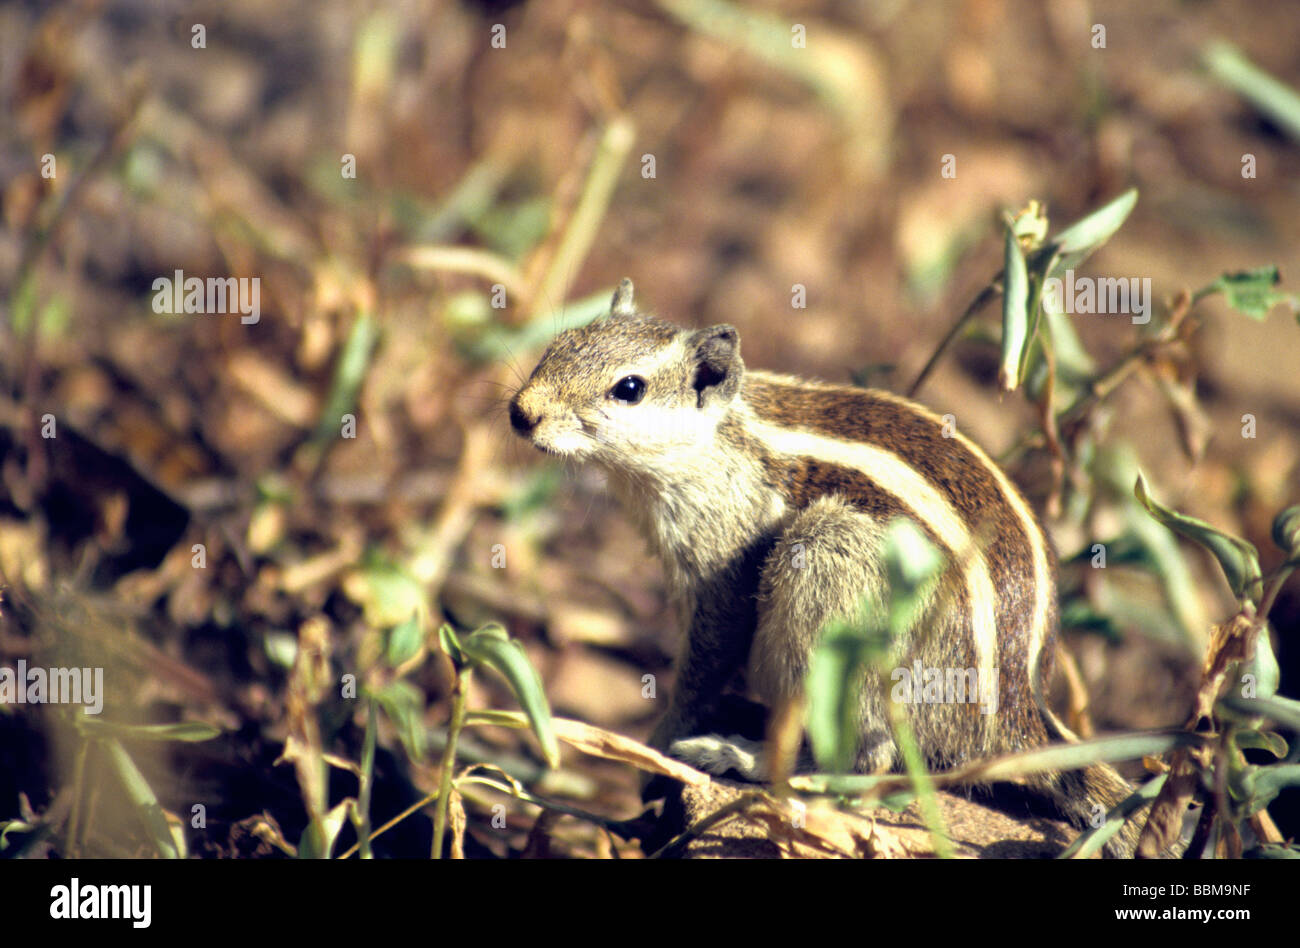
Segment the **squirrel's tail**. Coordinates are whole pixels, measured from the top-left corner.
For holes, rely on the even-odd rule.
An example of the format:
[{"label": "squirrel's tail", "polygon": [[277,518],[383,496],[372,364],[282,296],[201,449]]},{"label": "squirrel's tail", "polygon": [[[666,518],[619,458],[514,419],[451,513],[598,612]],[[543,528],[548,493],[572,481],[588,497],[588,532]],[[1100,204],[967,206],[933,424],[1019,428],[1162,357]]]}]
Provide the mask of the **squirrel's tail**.
[{"label": "squirrel's tail", "polygon": [[[1135,790],[1115,769],[1106,764],[1096,764],[1082,769],[1042,775],[1036,782],[1039,789],[1049,795],[1069,820],[1083,830],[1100,824],[1106,813],[1130,796]],[[1140,813],[1131,815],[1121,828],[1103,847],[1103,855],[1112,858],[1131,858],[1135,854],[1142,827]],[[1049,739],[1078,742],[1079,738],[1048,709],[1042,707],[1043,722]]]}]

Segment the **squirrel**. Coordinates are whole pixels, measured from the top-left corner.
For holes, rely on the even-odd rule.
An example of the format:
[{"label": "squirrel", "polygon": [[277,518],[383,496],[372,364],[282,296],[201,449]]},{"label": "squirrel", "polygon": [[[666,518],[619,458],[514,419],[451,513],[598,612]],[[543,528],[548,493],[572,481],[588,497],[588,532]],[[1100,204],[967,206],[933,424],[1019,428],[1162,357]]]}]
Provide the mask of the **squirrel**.
[{"label": "squirrel", "polygon": [[[886,527],[897,516],[912,521],[952,565],[900,651],[902,668],[975,669],[980,683],[992,682],[994,712],[969,702],[908,702],[907,719],[930,766],[941,768],[1074,737],[1045,703],[1058,631],[1055,551],[1033,510],[1009,478],[982,450],[920,404],[884,391],[818,382],[745,368],[738,331],[729,324],[689,330],[637,310],[631,280],[622,280],[607,315],[557,335],[508,406],[513,430],[543,452],[603,467],[611,489],[663,561],[670,589],[680,603],[686,635],[668,708],[652,734],[651,745],[718,774],[732,767],[751,779],[761,778],[761,755],[700,731],[718,709],[723,687],[743,668],[748,686],[771,709],[799,696],[821,631],[829,621],[858,615],[865,595],[880,595],[886,580],[882,558]],[[1030,789],[1048,797],[1080,828],[1130,795],[1131,786],[1108,765],[1031,777]],[[899,765],[882,689],[863,688],[857,772],[877,772]],[[1107,856],[1132,855],[1139,829],[1130,821],[1107,843]]]}]

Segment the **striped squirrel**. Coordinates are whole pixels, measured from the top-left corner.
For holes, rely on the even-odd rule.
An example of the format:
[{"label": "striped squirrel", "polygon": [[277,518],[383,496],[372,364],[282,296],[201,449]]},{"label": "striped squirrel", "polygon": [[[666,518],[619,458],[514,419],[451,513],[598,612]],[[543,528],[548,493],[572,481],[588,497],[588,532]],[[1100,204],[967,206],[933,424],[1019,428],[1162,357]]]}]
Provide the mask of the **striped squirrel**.
[{"label": "striped squirrel", "polygon": [[[962,702],[908,703],[907,717],[931,767],[942,767],[1040,745],[1069,734],[1045,704],[1058,626],[1055,552],[1027,501],[987,454],[918,404],[887,392],[821,383],[745,368],[737,329],[726,324],[691,331],[637,311],[631,281],[624,279],[613,297],[610,314],[557,336],[508,406],[513,429],[545,453],[597,464],[608,473],[610,487],[661,557],[687,631],[672,697],[650,743],[716,773],[733,767],[751,778],[762,775],[761,758],[748,756],[743,745],[701,735],[734,673],[747,667],[747,684],[770,709],[799,694],[820,631],[829,620],[854,614],[866,592],[883,589],[882,547],[886,524],[898,515],[911,519],[956,568],[945,570],[917,628],[927,629],[903,644],[899,665],[929,669],[977,669],[980,682],[996,682],[995,712]],[[1080,827],[1129,795],[1130,786],[1108,766],[1039,777],[1031,788],[1050,797]],[[862,698],[859,772],[877,772],[898,764],[882,691],[867,687]],[[1110,855],[1132,854],[1138,829],[1131,820],[1109,845]]]}]

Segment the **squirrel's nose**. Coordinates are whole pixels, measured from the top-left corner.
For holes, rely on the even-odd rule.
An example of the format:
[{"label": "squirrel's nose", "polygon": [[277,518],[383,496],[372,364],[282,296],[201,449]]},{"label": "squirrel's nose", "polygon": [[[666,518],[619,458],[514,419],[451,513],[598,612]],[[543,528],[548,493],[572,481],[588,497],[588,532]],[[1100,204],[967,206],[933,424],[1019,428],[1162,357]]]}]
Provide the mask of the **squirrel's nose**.
[{"label": "squirrel's nose", "polygon": [[518,434],[525,436],[529,434],[537,424],[536,420],[530,417],[520,404],[518,395],[512,400],[509,407],[509,413],[511,425]]}]

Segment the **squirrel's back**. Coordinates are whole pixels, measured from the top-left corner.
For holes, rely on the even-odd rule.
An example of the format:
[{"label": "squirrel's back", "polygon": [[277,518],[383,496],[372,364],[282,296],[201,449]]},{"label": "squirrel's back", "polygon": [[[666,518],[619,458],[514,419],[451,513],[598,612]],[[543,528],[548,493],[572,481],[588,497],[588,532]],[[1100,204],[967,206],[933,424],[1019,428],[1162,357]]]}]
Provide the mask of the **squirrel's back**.
[{"label": "squirrel's back", "polygon": [[779,374],[747,371],[736,410],[745,418],[741,428],[752,443],[743,449],[757,454],[772,484],[792,511],[802,509],[822,496],[837,495],[881,523],[901,516],[914,522],[961,575],[947,608],[966,617],[967,634],[960,637],[961,649],[969,659],[961,667],[975,667],[998,683],[1000,716],[989,751],[1029,746],[1043,739],[1035,709],[1050,678],[1057,623],[1055,553],[1031,507],[1011,481],[983,451],[957,431],[952,418],[942,419],[917,403],[883,391],[822,383]]}]

